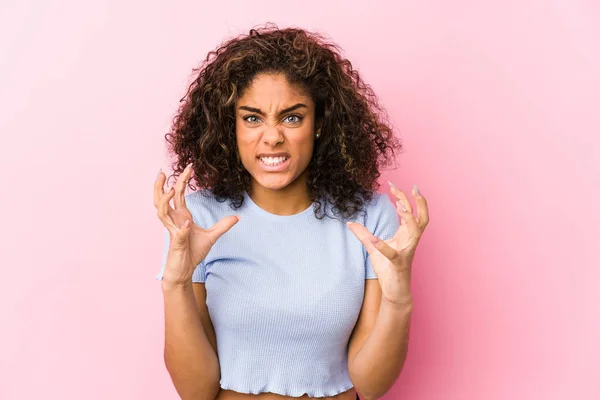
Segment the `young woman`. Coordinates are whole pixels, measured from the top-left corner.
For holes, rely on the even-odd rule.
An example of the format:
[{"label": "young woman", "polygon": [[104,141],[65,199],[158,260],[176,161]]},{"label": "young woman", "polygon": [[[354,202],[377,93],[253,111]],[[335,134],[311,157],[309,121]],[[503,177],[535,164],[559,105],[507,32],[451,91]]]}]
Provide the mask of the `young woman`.
[{"label": "young woman", "polygon": [[[364,83],[348,61],[340,56],[336,46],[305,30],[265,27],[228,41],[208,55],[184,99],[167,138],[176,182],[165,192],[166,175],[159,171],[153,192],[159,218],[166,228],[163,264],[160,274],[165,310],[165,364],[181,399],[233,400],[255,398],[265,400],[314,397],[347,400],[356,398],[377,399],[388,391],[400,373],[407,353],[409,325],[413,305],[410,288],[411,268],[415,250],[429,219],[426,201],[414,185],[415,213],[406,194],[391,186],[396,205],[376,190],[380,167],[388,165],[401,146],[369,86]],[[185,196],[188,185],[193,191]]]}]

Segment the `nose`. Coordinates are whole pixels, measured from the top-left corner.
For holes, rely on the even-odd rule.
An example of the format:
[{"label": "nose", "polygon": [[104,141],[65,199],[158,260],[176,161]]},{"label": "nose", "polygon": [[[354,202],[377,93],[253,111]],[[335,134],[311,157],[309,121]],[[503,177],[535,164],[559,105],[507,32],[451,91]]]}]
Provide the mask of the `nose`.
[{"label": "nose", "polygon": [[279,143],[283,141],[284,138],[282,130],[275,126],[268,126],[265,130],[263,135],[263,139],[264,143],[274,147]]}]

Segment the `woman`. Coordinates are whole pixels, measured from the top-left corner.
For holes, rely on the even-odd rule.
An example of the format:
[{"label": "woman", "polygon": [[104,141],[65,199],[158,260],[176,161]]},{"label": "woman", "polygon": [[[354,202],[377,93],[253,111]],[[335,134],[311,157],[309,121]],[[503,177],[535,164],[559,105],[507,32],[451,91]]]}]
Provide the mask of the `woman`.
[{"label": "woman", "polygon": [[[164,192],[165,176],[160,170],[154,187],[154,202],[165,229],[165,252],[160,273],[165,309],[165,363],[181,399],[272,399],[321,397],[332,399],[377,398],[389,390],[399,374],[406,356],[411,312],[410,271],[416,247],[428,220],[427,202],[414,186],[416,217],[405,193],[392,187],[397,207],[376,190],[380,167],[388,164],[401,148],[371,90],[336,49],[318,35],[301,30],[266,27],[228,41],[208,55],[183,101],[170,133],[165,136],[175,160],[173,166],[176,183]],[[184,195],[187,185],[195,192]]]}]

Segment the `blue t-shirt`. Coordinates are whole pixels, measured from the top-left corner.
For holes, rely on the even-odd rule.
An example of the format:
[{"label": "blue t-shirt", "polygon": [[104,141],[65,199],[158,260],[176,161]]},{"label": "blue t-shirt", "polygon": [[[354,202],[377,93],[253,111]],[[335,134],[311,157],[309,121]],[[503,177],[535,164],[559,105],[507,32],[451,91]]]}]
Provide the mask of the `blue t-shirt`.
[{"label": "blue t-shirt", "polygon": [[[229,206],[229,200],[220,203],[213,197],[204,197],[200,192],[211,193],[204,189],[186,195],[186,203],[196,224],[208,229],[226,215],[241,215],[240,221],[218,239],[205,259],[195,269],[192,282],[205,282],[207,307],[215,331],[221,376],[220,383],[221,388],[243,393],[257,394],[267,392],[296,397],[306,394],[311,397],[334,396],[353,387],[348,370],[348,341],[357,321],[363,300],[365,279],[376,279],[367,251],[342,220],[329,217],[317,220],[312,206],[297,214],[286,216],[272,214],[262,209],[245,193],[243,206],[236,210]],[[358,213],[351,221],[360,222],[382,240],[390,239],[399,226],[399,218],[394,206],[386,194],[375,193],[373,199],[366,207],[366,214]],[[162,279],[169,242],[169,234],[165,227],[162,269],[156,279]]]}]

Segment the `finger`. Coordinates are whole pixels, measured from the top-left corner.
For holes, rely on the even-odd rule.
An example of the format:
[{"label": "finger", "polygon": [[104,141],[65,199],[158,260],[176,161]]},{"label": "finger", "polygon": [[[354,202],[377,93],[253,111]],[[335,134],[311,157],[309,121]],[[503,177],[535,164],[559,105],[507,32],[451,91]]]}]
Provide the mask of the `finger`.
[{"label": "finger", "polygon": [[396,211],[400,218],[400,225],[406,224],[406,217],[407,211],[405,207],[403,206],[399,200],[397,200],[395,204]]},{"label": "finger", "polygon": [[397,210],[402,220],[412,234],[419,235],[420,230],[415,217],[411,206],[405,194],[401,191],[399,191],[401,199],[397,201],[396,205]]},{"label": "finger", "polygon": [[405,225],[410,229],[417,225],[414,217],[412,213],[407,210],[402,204],[400,200],[397,201],[396,202],[396,210],[399,216],[401,221],[401,225],[403,224]]},{"label": "finger", "polygon": [[407,210],[403,210],[400,205],[400,201],[396,201],[396,210],[400,217],[402,222],[407,228],[410,235],[418,238],[420,235],[422,230],[418,224],[413,214],[408,212]]},{"label": "finger", "polygon": [[218,221],[209,229],[207,231],[210,235],[210,240],[213,245],[217,240],[240,220],[240,216],[236,215],[230,215],[223,218]]},{"label": "finger", "polygon": [[398,252],[393,248],[379,238],[375,236],[371,237],[371,241],[376,249],[380,252],[393,263],[396,262],[396,258],[398,257]]},{"label": "finger", "polygon": [[399,199],[404,207],[405,207],[406,211],[412,214],[413,211],[412,206],[405,193],[403,192],[395,186],[389,180],[388,182],[391,187],[391,193],[395,196],[398,201]]},{"label": "finger", "polygon": [[369,254],[376,250],[380,252],[388,259],[393,262],[398,256],[398,252],[392,247],[376,236],[371,233],[364,225],[362,225],[357,222],[347,222],[346,225],[364,246]]},{"label": "finger", "polygon": [[417,223],[421,230],[422,230],[428,225],[429,221],[429,214],[427,201],[425,197],[421,194],[417,186],[415,184],[413,187],[412,193],[415,198],[417,206]]},{"label": "finger", "polygon": [[183,245],[189,238],[189,234],[191,230],[192,222],[188,218],[184,223],[181,228],[177,229],[175,234],[173,238],[174,244],[179,245]]},{"label": "finger", "polygon": [[157,213],[158,217],[167,229],[171,235],[172,236],[178,232],[179,228],[175,224],[172,219],[168,214],[164,215],[159,210]]},{"label": "finger", "polygon": [[169,215],[169,211],[172,210],[170,203],[170,199],[174,196],[175,192],[174,188],[172,186],[167,192],[161,195],[157,209],[158,209],[157,214],[159,218],[167,228],[178,229],[178,227],[174,223]]},{"label": "finger", "polygon": [[185,191],[191,173],[192,167],[191,169],[192,164],[190,162],[185,168],[178,178],[174,186],[175,187],[174,204],[174,208],[177,209],[186,207],[185,200]]},{"label": "finger", "polygon": [[154,204],[158,209],[158,205],[160,201],[161,196],[164,194],[164,189],[165,175],[163,174],[161,169],[160,168],[158,174],[154,183]]},{"label": "finger", "polygon": [[398,257],[396,250],[374,235],[365,227],[361,224],[356,222],[349,222],[345,224],[348,226],[348,227],[365,247],[369,255],[376,250],[380,252],[387,258],[391,261],[395,261],[396,257]]},{"label": "finger", "polygon": [[373,243],[368,239],[373,236],[367,228],[363,225],[359,223],[355,222],[347,222],[346,225],[350,230],[365,247],[369,255],[375,248]]}]

